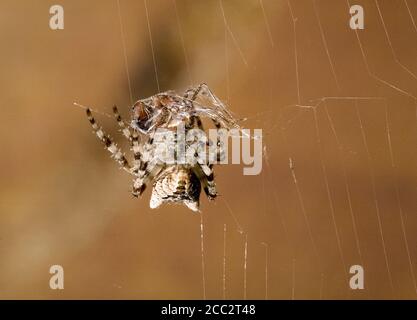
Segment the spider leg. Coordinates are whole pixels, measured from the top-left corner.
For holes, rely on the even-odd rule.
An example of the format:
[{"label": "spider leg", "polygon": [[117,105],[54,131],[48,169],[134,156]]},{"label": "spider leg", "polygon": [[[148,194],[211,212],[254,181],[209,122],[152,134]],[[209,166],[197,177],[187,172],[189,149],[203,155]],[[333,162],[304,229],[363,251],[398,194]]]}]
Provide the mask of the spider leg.
[{"label": "spider leg", "polygon": [[[216,187],[214,180],[214,176],[213,165],[202,164],[197,166],[197,170],[194,171],[199,178],[202,178],[203,184],[203,188],[206,194],[210,200],[212,200],[217,196],[217,192]],[[201,176],[201,173],[203,173],[203,176]]]},{"label": "spider leg", "polygon": [[[217,163],[219,163],[225,158],[226,152],[223,147],[219,136],[217,136],[217,139],[216,144],[217,148],[216,150],[217,152],[216,157]],[[215,119],[211,119],[214,124],[217,130],[221,129],[221,124],[217,121]]]},{"label": "spider leg", "polygon": [[138,140],[138,135],[136,132],[132,132],[132,131],[129,125],[128,126],[122,118],[116,105],[114,105],[113,108],[113,114],[124,136],[128,139],[131,144],[134,140],[134,139]]},{"label": "spider leg", "polygon": [[88,107],[86,110],[87,117],[95,133],[99,139],[105,146],[108,151],[112,154],[112,156],[119,164],[125,171],[131,173],[131,167],[127,160],[124,156],[120,148],[118,148],[109,135],[105,133],[95,120],[90,109]]},{"label": "spider leg", "polygon": [[148,182],[154,179],[155,176],[160,173],[164,166],[158,163],[152,163],[148,166],[148,162],[143,162],[144,164],[145,165],[141,168],[144,170],[139,170],[137,176],[134,180],[132,195],[136,197],[141,196],[144,191]]},{"label": "spider leg", "polygon": [[210,114],[210,118],[213,122],[217,129],[221,127],[221,123],[214,118],[214,116],[218,117],[223,122],[223,126],[230,128],[240,128],[233,116],[228,110],[218,97],[212,92],[206,83],[202,83],[195,87],[189,89],[184,93],[184,98],[191,100],[191,102],[195,101],[200,96],[208,99],[216,107],[212,110],[212,114]]},{"label": "spider leg", "polygon": [[[215,186],[213,169],[213,165],[208,162],[201,164],[197,162],[193,170],[196,175],[200,180],[203,184],[203,188],[206,194],[210,200],[214,199],[217,195],[216,186]],[[193,127],[197,126],[199,130],[205,131],[200,117],[196,116],[192,116],[189,121],[186,127]],[[209,142],[207,141],[207,147]]]},{"label": "spider leg", "polygon": [[133,151],[134,159],[132,171],[136,172],[138,171],[140,167],[142,162],[141,157],[141,150],[139,140],[139,135],[136,131],[131,129],[129,125],[126,125],[121,116],[116,105],[114,106],[113,107],[113,113],[118,124],[121,129],[123,134],[129,141],[131,146],[131,150]]},{"label": "spider leg", "polygon": [[[187,89],[185,93],[184,94],[184,98],[187,99],[191,100],[191,102],[195,101],[198,97],[200,95],[207,97],[211,100],[214,105],[223,107],[222,108],[226,113],[227,115],[231,117],[231,115],[224,107],[223,103],[215,96],[206,83],[201,83],[201,84],[195,87]],[[220,122],[213,118],[211,118],[212,121],[217,129],[220,129],[221,125]],[[201,119],[200,122],[201,124]]]},{"label": "spider leg", "polygon": [[214,94],[210,89],[206,83],[201,83],[201,84],[194,88],[193,91],[193,96],[189,99],[194,100],[196,100],[199,95],[205,96],[209,98],[215,105],[223,106],[223,104]]},{"label": "spider leg", "polygon": [[[217,157],[217,162],[220,162],[224,156],[225,154],[225,149],[224,151],[222,147],[221,149],[220,140],[218,136],[217,139],[216,143],[217,147],[216,152],[217,150],[216,159]],[[204,127],[203,127],[201,119],[197,116],[192,116],[194,117],[196,122],[197,122],[197,126],[200,130],[204,131]],[[219,122],[214,119],[212,119],[212,121],[214,124],[217,130],[218,130],[221,128],[221,124]],[[211,162],[209,165],[210,170],[212,170],[213,166],[213,165]],[[209,147],[209,141],[207,141],[207,147]]]},{"label": "spider leg", "polygon": [[186,90],[183,96],[186,99],[190,99],[188,100],[194,101],[197,97],[202,88],[203,84],[201,84],[195,87],[192,87]]},{"label": "spider leg", "polygon": [[[206,162],[208,163],[202,164],[199,163],[195,166],[194,171],[198,178],[202,181],[204,190],[209,199],[214,199],[217,195],[216,187],[214,180],[213,163]],[[196,87],[188,89],[184,94],[184,98],[191,100],[191,103],[197,99],[199,95],[208,96],[212,101],[215,105],[224,106],[218,99],[211,91],[204,82]],[[203,125],[200,117],[195,115],[191,116],[191,117],[187,127],[190,128],[194,127],[196,122],[196,126],[201,130],[204,131]],[[224,152],[220,147],[217,151],[217,161],[220,161],[224,154]],[[220,122],[215,119],[211,118],[217,130],[221,128]],[[217,143],[218,147],[220,142],[218,138]]]},{"label": "spider leg", "polygon": [[137,154],[141,156],[140,160],[137,167],[133,171],[136,176],[134,180],[133,186],[132,195],[136,197],[140,196],[144,191],[148,182],[152,180],[160,171],[164,167],[157,161],[155,161],[153,153],[153,147],[154,135],[152,134],[148,139],[148,141],[142,146],[138,146],[138,150],[139,150]]},{"label": "spider leg", "polygon": [[[200,85],[194,88],[187,90],[185,94],[186,98],[190,97],[192,101],[196,100],[199,95],[208,96],[211,101],[215,104],[223,107],[223,103],[216,97],[205,83],[201,83]],[[217,162],[220,162],[225,156],[225,150],[221,147],[219,137],[216,142],[217,148],[218,146],[217,153]],[[218,130],[222,127],[221,123],[214,118],[210,118],[217,130]],[[197,124],[199,128],[203,130],[201,122],[201,118],[197,117]],[[230,113],[225,109],[227,115],[231,117]],[[214,165],[211,165],[211,170]]]}]

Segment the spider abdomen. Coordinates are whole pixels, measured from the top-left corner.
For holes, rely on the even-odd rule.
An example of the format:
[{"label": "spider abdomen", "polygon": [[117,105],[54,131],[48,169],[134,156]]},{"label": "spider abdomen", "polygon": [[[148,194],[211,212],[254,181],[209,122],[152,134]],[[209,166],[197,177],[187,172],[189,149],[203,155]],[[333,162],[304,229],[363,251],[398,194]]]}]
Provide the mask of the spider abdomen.
[{"label": "spider abdomen", "polygon": [[150,204],[150,208],[155,208],[166,202],[170,202],[183,203],[189,208],[194,211],[198,211],[199,207],[199,198],[201,190],[201,185],[198,178],[189,166],[179,166],[177,165],[166,168],[161,175],[156,178],[154,182]]}]

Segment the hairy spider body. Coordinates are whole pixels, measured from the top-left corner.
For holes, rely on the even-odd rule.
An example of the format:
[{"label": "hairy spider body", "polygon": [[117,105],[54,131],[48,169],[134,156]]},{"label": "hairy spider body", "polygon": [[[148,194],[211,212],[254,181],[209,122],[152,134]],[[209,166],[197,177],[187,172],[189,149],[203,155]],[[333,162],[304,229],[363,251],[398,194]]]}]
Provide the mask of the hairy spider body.
[{"label": "hairy spider body", "polygon": [[[212,120],[216,128],[239,128],[236,121],[226,108],[204,83],[200,85],[189,89],[181,96],[172,91],[157,94],[148,98],[137,101],[132,108],[132,117],[129,125],[122,118],[116,106],[113,107],[114,116],[124,136],[129,140],[133,156],[133,164],[126,159],[122,151],[97,123],[92,115],[91,110],[87,107],[87,117],[96,135],[120,166],[134,177],[132,194],[137,197],[143,193],[147,185],[152,184],[153,188],[150,203],[150,208],[156,208],[165,203],[180,203],[185,205],[193,211],[199,211],[199,199],[202,187],[210,201],[217,196],[212,163],[195,162],[182,164],[167,164],[162,162],[154,156],[155,147],[154,142],[154,136],[157,129],[166,128],[166,130],[172,130],[184,122],[185,132],[194,128],[203,129],[201,117],[206,117]],[[217,159],[221,158],[223,151],[218,149]]]}]

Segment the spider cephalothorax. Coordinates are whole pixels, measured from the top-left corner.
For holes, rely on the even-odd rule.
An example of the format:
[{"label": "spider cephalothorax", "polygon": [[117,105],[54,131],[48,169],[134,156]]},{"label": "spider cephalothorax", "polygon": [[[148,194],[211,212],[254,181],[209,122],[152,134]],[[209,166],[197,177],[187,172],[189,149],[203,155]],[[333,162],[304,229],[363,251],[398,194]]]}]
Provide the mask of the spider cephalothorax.
[{"label": "spider cephalothorax", "polygon": [[[113,109],[114,115],[123,134],[129,141],[133,152],[133,161],[131,165],[122,152],[113,141],[96,122],[92,115],[91,110],[87,108],[87,115],[96,135],[104,144],[107,150],[111,152],[113,158],[128,172],[134,176],[134,180],[132,194],[137,197],[142,194],[148,184],[152,183],[153,188],[150,203],[150,208],[156,208],[165,202],[182,203],[195,212],[199,210],[199,199],[201,187],[211,201],[217,196],[213,173],[213,164],[209,162],[194,161],[170,164],[164,162],[154,154],[155,148],[154,140],[156,131],[162,128],[172,130],[184,122],[185,132],[194,128],[203,129],[201,117],[210,118],[218,129],[223,128],[227,129],[238,128],[237,122],[220,101],[204,83],[200,85],[189,89],[181,96],[172,91],[157,94],[151,97],[137,101],[133,106],[131,123],[127,124],[122,119],[115,105]],[[223,151],[219,147],[216,159],[221,159]]]}]

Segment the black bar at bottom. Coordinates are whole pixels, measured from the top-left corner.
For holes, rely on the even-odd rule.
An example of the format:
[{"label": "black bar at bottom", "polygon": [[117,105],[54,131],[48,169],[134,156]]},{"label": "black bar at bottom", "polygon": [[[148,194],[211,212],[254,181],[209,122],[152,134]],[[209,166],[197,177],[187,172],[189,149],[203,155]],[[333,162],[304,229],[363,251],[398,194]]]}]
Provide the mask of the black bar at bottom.
[{"label": "black bar at bottom", "polygon": [[63,316],[92,316],[96,317],[102,315],[108,317],[135,319],[258,319],[288,319],[303,316],[313,316],[328,317],[332,319],[337,319],[343,316],[352,319],[363,316],[365,311],[370,311],[374,319],[380,315],[397,317],[401,314],[407,314],[407,311],[413,312],[417,306],[416,301],[314,301],[304,300],[300,301],[256,300],[209,300],[205,301],[199,300],[63,300],[26,300],[22,301],[4,300],[0,302],[0,309],[2,313],[9,311],[12,315],[27,314],[32,316],[37,313],[41,316],[59,319]]}]

